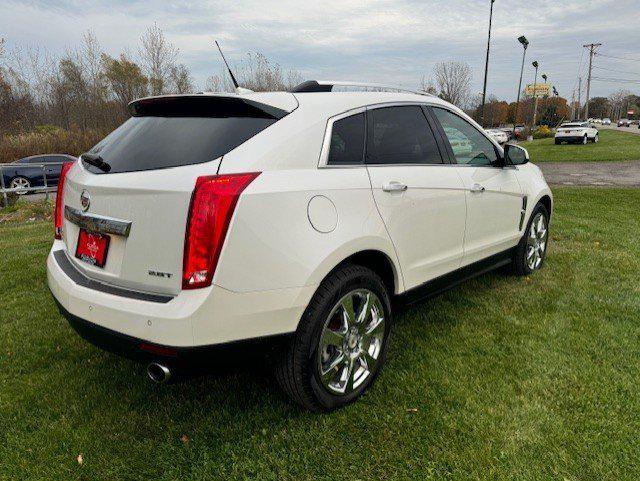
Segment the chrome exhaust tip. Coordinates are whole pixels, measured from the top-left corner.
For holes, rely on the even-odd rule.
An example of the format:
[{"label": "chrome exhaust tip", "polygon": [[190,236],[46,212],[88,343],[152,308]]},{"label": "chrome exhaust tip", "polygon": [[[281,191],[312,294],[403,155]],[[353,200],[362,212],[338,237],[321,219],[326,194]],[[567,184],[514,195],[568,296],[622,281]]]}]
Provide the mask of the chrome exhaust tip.
[{"label": "chrome exhaust tip", "polygon": [[162,364],[156,363],[154,362],[147,365],[147,373],[150,379],[156,383],[167,383],[170,379],[172,374],[170,368]]}]

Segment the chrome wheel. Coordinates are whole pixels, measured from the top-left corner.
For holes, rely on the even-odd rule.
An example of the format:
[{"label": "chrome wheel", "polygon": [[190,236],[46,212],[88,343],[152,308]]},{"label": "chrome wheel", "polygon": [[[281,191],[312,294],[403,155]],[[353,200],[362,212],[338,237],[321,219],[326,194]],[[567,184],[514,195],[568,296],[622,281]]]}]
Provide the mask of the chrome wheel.
[{"label": "chrome wheel", "polygon": [[599,135],[596,135],[594,139],[594,143],[598,143],[599,141]]},{"label": "chrome wheel", "polygon": [[333,307],[323,327],[318,350],[318,370],[322,384],[330,393],[342,395],[349,394],[359,387],[374,373],[382,352],[385,335],[385,327],[384,308],[378,296],[369,289],[358,289],[347,294]]},{"label": "chrome wheel", "polygon": [[588,138],[586,134],[583,138],[583,140],[582,144],[585,145],[588,143]]},{"label": "chrome wheel", "polygon": [[525,253],[526,257],[526,264],[531,271],[538,269],[542,263],[546,250],[548,238],[548,228],[545,216],[542,212],[538,212],[534,218],[531,224],[528,235]]},{"label": "chrome wheel", "polygon": [[17,188],[22,190],[16,191],[17,195],[21,195],[25,194],[27,189],[31,187],[29,180],[25,178],[21,177],[17,177],[13,179],[12,180],[10,184],[10,188],[14,189]]}]

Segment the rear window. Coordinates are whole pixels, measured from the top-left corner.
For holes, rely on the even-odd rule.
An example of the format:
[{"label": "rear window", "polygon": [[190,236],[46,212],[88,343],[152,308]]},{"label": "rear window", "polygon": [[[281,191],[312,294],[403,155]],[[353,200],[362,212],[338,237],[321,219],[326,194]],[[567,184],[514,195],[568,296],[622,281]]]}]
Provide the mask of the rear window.
[{"label": "rear window", "polygon": [[[216,159],[232,150],[271,125],[288,113],[279,109],[245,99],[228,97],[165,97],[138,101],[131,105],[132,117],[92,148],[89,152],[98,155],[111,166],[110,173],[118,173],[151,170],[202,163]],[[104,174],[102,170],[84,162],[86,169],[97,174]]]},{"label": "rear window", "polygon": [[364,159],[365,120],[364,113],[359,113],[334,122],[331,133],[331,143],[328,162],[329,165],[339,165],[362,164]]}]

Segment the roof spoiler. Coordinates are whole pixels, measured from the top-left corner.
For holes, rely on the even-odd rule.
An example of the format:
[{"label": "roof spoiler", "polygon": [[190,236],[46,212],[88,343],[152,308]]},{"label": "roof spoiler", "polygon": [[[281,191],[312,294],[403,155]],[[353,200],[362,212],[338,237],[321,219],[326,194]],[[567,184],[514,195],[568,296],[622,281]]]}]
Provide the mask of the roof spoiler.
[{"label": "roof spoiler", "polygon": [[130,114],[135,117],[145,116],[168,117],[243,117],[280,119],[289,113],[289,111],[248,98],[234,95],[219,95],[194,94],[190,95],[171,95],[143,98],[132,101],[128,106]]}]

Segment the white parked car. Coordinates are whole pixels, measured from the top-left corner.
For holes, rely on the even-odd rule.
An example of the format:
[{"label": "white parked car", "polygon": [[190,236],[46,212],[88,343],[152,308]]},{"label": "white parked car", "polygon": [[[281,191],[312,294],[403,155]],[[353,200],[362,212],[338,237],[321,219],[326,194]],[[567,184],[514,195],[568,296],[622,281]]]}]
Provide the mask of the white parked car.
[{"label": "white parked car", "polygon": [[308,81],[288,92],[163,96],[131,102],[132,117],[63,172],[56,203],[55,238],[47,263],[48,283],[62,313],[82,336],[101,347],[148,362],[148,373],[155,381],[167,381],[176,370],[200,361],[212,349],[231,342],[262,340],[269,343],[284,339],[273,365],[281,387],[296,401],[310,410],[327,411],[355,400],[372,384],[384,362],[393,319],[392,298],[419,299],[489,269],[509,265],[516,274],[529,275],[542,267],[549,240],[552,195],[538,167],[530,163],[525,149],[509,144],[504,150],[461,110],[433,96],[407,92],[331,92],[336,83]]},{"label": "white parked car", "polygon": [[611,125],[612,122],[610,118],[605,118],[604,120],[603,118],[602,124],[605,125]]},{"label": "white parked car", "polygon": [[555,139],[555,144],[558,145],[565,142],[568,143],[577,143],[586,144],[590,141],[596,143],[599,141],[599,135],[598,130],[587,122],[572,122],[568,123],[564,123],[556,130]]},{"label": "white parked car", "polygon": [[502,145],[508,142],[509,138],[507,134],[507,133],[502,130],[496,129],[487,129],[486,132],[497,142],[501,145]]}]

